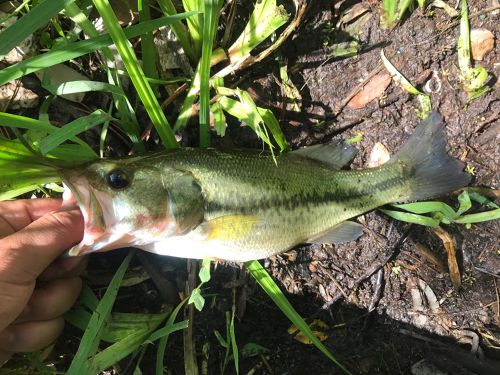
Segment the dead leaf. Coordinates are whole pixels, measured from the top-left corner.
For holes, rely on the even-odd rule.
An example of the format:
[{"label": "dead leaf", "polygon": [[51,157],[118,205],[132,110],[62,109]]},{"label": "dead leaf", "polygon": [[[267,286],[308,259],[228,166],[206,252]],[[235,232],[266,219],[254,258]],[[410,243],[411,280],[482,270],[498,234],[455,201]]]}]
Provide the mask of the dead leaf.
[{"label": "dead leaf", "polygon": [[494,47],[494,36],[492,32],[486,29],[480,28],[472,29],[470,33],[471,49],[472,56],[474,60],[482,61],[485,55],[492,51]]},{"label": "dead leaf", "polygon": [[447,252],[448,256],[448,266],[452,283],[455,289],[458,289],[461,285],[461,276],[456,257],[456,253],[453,239],[451,235],[439,226],[432,229],[435,234],[440,238]]},{"label": "dead leaf", "polygon": [[386,72],[381,72],[371,78],[365,86],[351,99],[347,105],[349,108],[358,109],[364,108],[365,106],[373,100],[380,97],[385,91],[391,82],[392,79],[390,74]]},{"label": "dead leaf", "polygon": [[[309,326],[312,332],[320,341],[324,341],[328,338],[328,334],[326,332],[330,327],[326,323],[319,319],[315,319]],[[312,341],[308,338],[300,331],[294,336],[294,339],[302,343],[307,345],[311,345]],[[295,325],[293,325],[288,328],[288,333],[293,334],[299,330]]]}]

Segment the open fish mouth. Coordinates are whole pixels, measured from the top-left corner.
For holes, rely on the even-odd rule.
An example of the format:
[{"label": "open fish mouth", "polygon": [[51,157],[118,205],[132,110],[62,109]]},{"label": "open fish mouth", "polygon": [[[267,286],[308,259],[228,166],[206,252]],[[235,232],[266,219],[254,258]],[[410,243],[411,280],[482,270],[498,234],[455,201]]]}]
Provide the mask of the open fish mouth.
[{"label": "open fish mouth", "polygon": [[131,242],[132,238],[126,233],[115,232],[115,220],[112,197],[105,192],[97,192],[92,189],[84,177],[76,177],[68,178],[62,177],[64,189],[63,196],[63,207],[70,208],[77,208],[81,211],[84,221],[84,233],[82,241],[68,250],[66,256],[79,256],[94,252],[101,252],[125,246]]}]

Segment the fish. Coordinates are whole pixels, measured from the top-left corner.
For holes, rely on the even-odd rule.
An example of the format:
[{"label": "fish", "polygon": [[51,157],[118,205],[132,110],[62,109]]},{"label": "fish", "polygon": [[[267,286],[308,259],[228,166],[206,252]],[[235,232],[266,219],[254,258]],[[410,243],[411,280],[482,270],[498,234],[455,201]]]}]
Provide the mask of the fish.
[{"label": "fish", "polygon": [[364,226],[350,219],[387,204],[429,199],[449,193],[469,184],[472,176],[465,172],[463,163],[447,155],[445,124],[438,112],[433,112],[418,126],[400,150],[387,162],[379,167],[357,170],[345,169],[355,156],[356,149],[347,143],[338,141],[301,148],[275,157],[269,152],[248,149],[228,150],[193,148],[180,148],[118,159],[104,159],[76,168],[64,168],[59,172],[64,184],[63,205],[80,207],[85,226],[83,240],[68,251],[70,257],[131,246],[158,254],[185,258],[242,261],[261,259],[281,253],[303,243],[340,243],[353,241],[363,234]]}]

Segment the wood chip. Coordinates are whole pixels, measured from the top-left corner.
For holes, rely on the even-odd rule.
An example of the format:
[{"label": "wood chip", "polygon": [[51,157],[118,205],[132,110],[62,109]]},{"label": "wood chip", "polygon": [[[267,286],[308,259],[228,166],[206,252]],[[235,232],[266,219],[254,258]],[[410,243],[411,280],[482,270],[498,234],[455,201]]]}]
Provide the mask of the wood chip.
[{"label": "wood chip", "polygon": [[461,285],[461,277],[456,256],[454,241],[451,235],[439,226],[432,229],[435,234],[440,238],[447,252],[448,256],[448,266],[452,283],[455,289],[458,289]]},{"label": "wood chip", "polygon": [[362,89],[348,102],[347,107],[354,109],[360,109],[365,107],[369,103],[375,99],[379,98],[385,91],[390,84],[392,79],[390,74],[386,72],[381,72],[372,77]]}]

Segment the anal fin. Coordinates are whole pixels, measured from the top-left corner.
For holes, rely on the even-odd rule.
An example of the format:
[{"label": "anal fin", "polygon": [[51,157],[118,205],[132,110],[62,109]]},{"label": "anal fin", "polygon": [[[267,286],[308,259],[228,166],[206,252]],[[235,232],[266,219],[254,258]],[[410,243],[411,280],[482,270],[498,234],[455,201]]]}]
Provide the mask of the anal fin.
[{"label": "anal fin", "polygon": [[363,234],[363,227],[362,225],[352,221],[345,221],[322,233],[316,237],[311,238],[306,242],[311,243],[319,244],[332,243],[343,243],[353,241],[355,240]]}]

